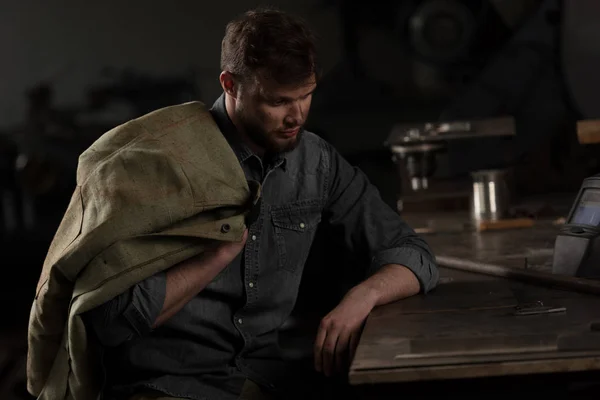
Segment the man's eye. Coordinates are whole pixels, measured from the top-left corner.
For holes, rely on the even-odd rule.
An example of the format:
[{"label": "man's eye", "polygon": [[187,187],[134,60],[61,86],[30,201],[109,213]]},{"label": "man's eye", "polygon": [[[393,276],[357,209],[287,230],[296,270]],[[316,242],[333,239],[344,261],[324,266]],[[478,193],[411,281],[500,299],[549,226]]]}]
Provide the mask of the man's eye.
[{"label": "man's eye", "polygon": [[283,100],[275,100],[270,103],[274,106],[281,106],[285,104],[285,101]]}]

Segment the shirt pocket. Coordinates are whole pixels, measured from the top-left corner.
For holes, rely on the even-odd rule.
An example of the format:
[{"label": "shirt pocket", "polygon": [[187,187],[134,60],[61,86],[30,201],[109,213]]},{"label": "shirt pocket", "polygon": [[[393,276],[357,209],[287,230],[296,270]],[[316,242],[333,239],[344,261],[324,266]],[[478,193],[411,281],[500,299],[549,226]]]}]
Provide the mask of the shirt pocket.
[{"label": "shirt pocket", "polygon": [[321,220],[321,209],[319,201],[300,201],[280,206],[271,206],[270,211],[275,234],[278,254],[278,266],[280,270],[284,270],[290,272],[297,272],[304,264],[308,255],[318,225]]}]

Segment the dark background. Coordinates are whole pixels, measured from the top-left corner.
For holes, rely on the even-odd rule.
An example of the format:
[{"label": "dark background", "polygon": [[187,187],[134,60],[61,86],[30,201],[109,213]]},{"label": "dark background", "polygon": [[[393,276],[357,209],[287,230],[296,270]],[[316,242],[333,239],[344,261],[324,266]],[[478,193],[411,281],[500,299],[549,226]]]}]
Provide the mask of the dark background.
[{"label": "dark background", "polygon": [[[268,4],[304,17],[319,36],[319,57],[324,74],[314,98],[308,128],[331,142],[350,162],[361,167],[393,208],[402,190],[390,152],[383,143],[396,123],[513,115],[518,133],[512,140],[495,139],[452,142],[435,173],[442,178],[467,176],[471,170],[511,166],[516,169],[518,195],[524,197],[560,193],[573,194],[586,176],[600,172],[597,146],[578,144],[575,129],[576,120],[600,117],[600,102],[597,97],[600,62],[600,2],[593,0],[562,1],[554,0],[436,0],[306,1],[278,0]],[[249,1],[205,2],[194,0],[172,2],[128,1],[0,1],[0,97],[1,259],[4,274],[0,281],[1,332],[0,351],[0,399],[25,399],[23,381],[26,324],[35,286],[49,244],[68,203],[73,188],[78,155],[100,135],[116,125],[160,107],[195,99],[211,104],[221,93],[218,81],[220,45],[226,22],[245,10],[265,3]],[[435,14],[441,6],[448,11]]]}]

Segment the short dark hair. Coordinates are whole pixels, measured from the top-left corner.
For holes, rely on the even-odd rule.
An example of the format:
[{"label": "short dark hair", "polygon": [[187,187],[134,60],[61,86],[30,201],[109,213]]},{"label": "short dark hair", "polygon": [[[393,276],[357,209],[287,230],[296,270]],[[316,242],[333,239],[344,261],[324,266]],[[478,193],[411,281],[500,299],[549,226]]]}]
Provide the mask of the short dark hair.
[{"label": "short dark hair", "polygon": [[315,37],[304,21],[300,18],[275,9],[255,9],[247,12],[227,24],[221,50],[221,70],[228,71],[244,80],[260,74],[280,84],[290,84],[301,83],[313,75],[318,76]]}]

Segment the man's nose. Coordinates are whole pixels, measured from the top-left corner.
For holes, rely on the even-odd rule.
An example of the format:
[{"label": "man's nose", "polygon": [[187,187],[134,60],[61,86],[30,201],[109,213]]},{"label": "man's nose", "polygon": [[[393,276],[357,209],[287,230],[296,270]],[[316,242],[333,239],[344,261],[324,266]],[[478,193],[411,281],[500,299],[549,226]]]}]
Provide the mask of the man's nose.
[{"label": "man's nose", "polygon": [[300,102],[293,102],[290,106],[290,108],[288,112],[288,121],[292,122],[293,120],[297,124],[303,123],[302,122],[304,118],[304,111]]}]

